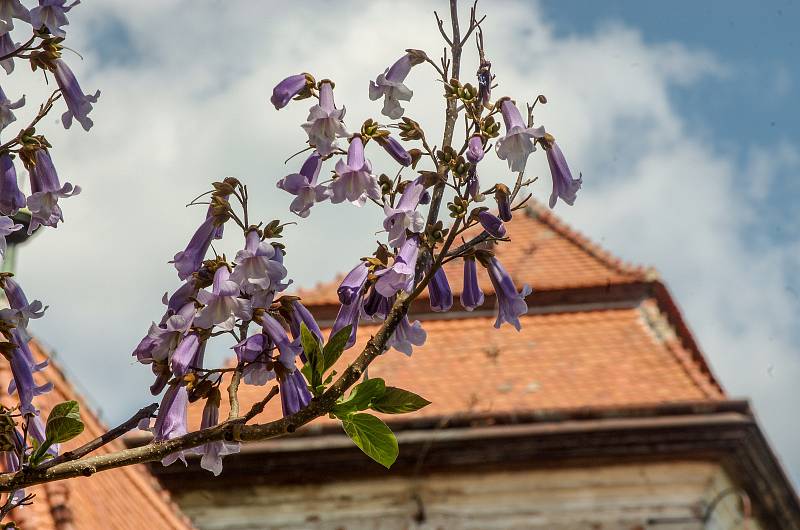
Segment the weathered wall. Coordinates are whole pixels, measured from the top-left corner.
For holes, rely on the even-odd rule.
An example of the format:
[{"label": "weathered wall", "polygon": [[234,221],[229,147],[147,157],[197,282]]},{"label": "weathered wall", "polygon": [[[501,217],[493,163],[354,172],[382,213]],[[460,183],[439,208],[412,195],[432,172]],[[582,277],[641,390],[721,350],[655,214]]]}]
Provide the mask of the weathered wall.
[{"label": "weathered wall", "polygon": [[[717,506],[709,520],[704,523],[702,516],[711,500],[731,485],[724,471],[716,463],[694,462],[666,463],[593,467],[589,468],[427,476],[415,478],[401,477],[377,481],[351,481],[312,486],[262,486],[223,491],[203,490],[184,494],[173,492],[179,504],[201,529],[362,530],[494,530],[734,530],[743,528],[739,500],[733,495],[726,496]],[[749,530],[764,530],[756,521],[750,521]]]}]

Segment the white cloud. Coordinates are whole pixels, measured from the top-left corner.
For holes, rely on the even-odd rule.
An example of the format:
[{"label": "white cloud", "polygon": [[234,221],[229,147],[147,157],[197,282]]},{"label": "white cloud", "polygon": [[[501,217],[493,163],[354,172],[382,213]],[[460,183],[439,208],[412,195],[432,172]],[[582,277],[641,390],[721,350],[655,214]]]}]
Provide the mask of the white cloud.
[{"label": "white cloud", "polygon": [[[267,102],[272,85],[285,75],[305,70],[337,81],[336,100],[347,107],[350,128],[377,114],[380,105],[366,101],[367,82],[411,46],[435,53],[440,49],[428,2],[327,4],[295,3],[278,13],[266,2],[174,2],[110,2],[82,5],[71,13],[73,45],[87,57],[84,63],[70,57],[85,87],[104,90],[94,114],[96,127],[89,136],[77,130],[63,134],[52,119],[45,126],[57,146],[53,154],[63,177],[85,186],[84,195],[65,202],[66,225],[37,238],[22,254],[20,272],[31,295],[47,299],[51,312],[36,328],[59,351],[109,416],[117,419],[147,399],[148,371],[131,363],[128,354],[160,310],[159,294],[178,285],[167,259],[184,246],[204,212],[182,207],[213,180],[232,174],[247,180],[259,215],[289,219],[287,197],[274,188],[275,181],[289,170],[282,163],[304,140],[298,124],[305,116],[305,104],[293,105],[277,114]],[[604,25],[592,34],[557,37],[534,4],[511,2],[493,5],[485,27],[488,50],[501,87],[521,101],[544,92],[551,103],[538,109],[537,116],[557,136],[574,170],[584,171],[584,187],[575,208],[558,207],[557,213],[625,259],[657,265],[676,295],[721,380],[731,394],[752,396],[771,436],[796,475],[800,470],[799,432],[790,423],[800,365],[792,319],[798,308],[797,284],[789,276],[800,260],[799,243],[750,245],[744,231],[760,223],[755,208],[787,172],[798,174],[798,153],[794,145],[751,146],[744,169],[709,134],[689,130],[687,112],[671,98],[675,87],[689,87],[705,76],[725,76],[728,68],[707,52],[689,49],[678,43],[646,44],[636,30],[620,25]],[[361,228],[379,217],[377,212],[321,205],[301,227],[288,229],[289,265],[296,281],[305,286],[348,268],[376,239]],[[441,89],[430,70],[421,65],[408,80],[417,95],[407,114],[431,124],[429,134],[438,139]],[[131,56],[112,59],[96,46],[90,40],[111,18],[125,29]],[[532,174],[544,176],[533,188],[540,198],[550,193],[547,172],[539,159]],[[465,73],[475,69],[475,56],[466,55]],[[24,86],[32,103],[37,92],[32,81]],[[741,186],[740,172],[750,173],[752,186]]]}]

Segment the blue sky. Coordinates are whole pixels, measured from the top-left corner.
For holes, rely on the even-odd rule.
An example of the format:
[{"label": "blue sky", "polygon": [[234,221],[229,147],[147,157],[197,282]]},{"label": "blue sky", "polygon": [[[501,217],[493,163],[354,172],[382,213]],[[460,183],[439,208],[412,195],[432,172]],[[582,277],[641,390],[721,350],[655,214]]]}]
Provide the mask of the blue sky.
[{"label": "blue sky", "polygon": [[[584,186],[575,207],[556,209],[569,223],[627,261],[656,266],[676,296],[715,371],[731,395],[751,397],[768,433],[796,479],[800,474],[800,429],[791,421],[800,398],[800,331],[796,328],[800,288],[795,272],[800,265],[800,219],[794,203],[800,196],[800,127],[796,41],[791,24],[800,18],[797,6],[789,3],[691,2],[531,2],[485,1],[491,7],[485,27],[488,50],[502,92],[524,101],[544,92],[550,102],[536,115],[557,137],[574,171],[584,173]],[[379,106],[366,100],[366,83],[411,46],[435,53],[440,47],[431,15],[434,2],[337,2],[335,11],[318,2],[291,3],[278,18],[266,2],[231,0],[227,2],[108,0],[82,3],[70,13],[69,42],[86,60],[68,57],[86,90],[103,90],[94,112],[95,127],[89,135],[45,122],[62,179],[84,186],[83,195],[64,202],[66,224],[39,236],[22,250],[18,270],[30,296],[51,305],[47,318],[35,322],[35,332],[49,344],[110,423],[119,420],[148,401],[149,370],[133,363],[129,353],[161,311],[160,294],[177,287],[174,270],[166,262],[185,245],[203,213],[182,206],[220,177],[234,175],[247,181],[265,219],[283,216],[290,200],[275,190],[274,182],[290,171],[282,162],[301,145],[306,108],[291,107],[277,114],[266,101],[271,88],[282,76],[304,70],[335,79],[337,102],[346,106],[352,124],[379,113]],[[347,269],[374,244],[374,233],[351,228],[380,221],[379,212],[320,205],[298,231],[287,230],[287,265],[296,283],[308,286]],[[408,79],[416,94],[408,112],[415,116],[441,116],[440,90],[428,69],[416,68]],[[12,100],[21,91],[34,103],[44,94],[37,78],[16,75],[2,87]],[[540,198],[550,192],[545,178],[531,188]],[[546,175],[544,163],[532,162],[531,173]],[[466,54],[465,71],[473,69],[475,58]],[[318,267],[322,255],[329,267]]]}]

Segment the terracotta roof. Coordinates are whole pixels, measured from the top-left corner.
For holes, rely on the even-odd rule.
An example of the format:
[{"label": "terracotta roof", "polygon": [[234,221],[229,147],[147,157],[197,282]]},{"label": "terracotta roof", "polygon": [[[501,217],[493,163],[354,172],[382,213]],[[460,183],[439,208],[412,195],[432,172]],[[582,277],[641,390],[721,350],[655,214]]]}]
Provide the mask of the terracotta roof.
[{"label": "terracotta roof", "polygon": [[[564,223],[548,209],[535,203],[524,212],[517,213],[511,222],[506,223],[507,233],[513,243],[497,245],[496,255],[518,285],[527,283],[536,290],[564,289],[645,281],[654,278],[653,270],[627,264],[616,258]],[[321,284],[311,289],[300,289],[297,293],[306,305],[339,304],[336,291],[344,275],[340,275],[333,281]],[[459,259],[446,265],[446,272],[454,294],[460,293],[463,281],[463,266]],[[484,291],[492,292],[490,281],[482,270],[478,273]],[[481,230],[474,230],[474,236]]]},{"label": "terracotta roof", "polygon": [[[89,478],[78,478],[31,487],[26,492],[36,494],[33,505],[15,509],[10,518],[17,522],[21,528],[42,530],[81,529],[92,529],[138,530],[143,528],[169,530],[192,529],[192,525],[171,502],[168,494],[151,475],[145,466],[131,466],[99,473]],[[54,384],[54,390],[38,398],[37,403],[45,418],[54,404],[74,399],[80,402],[82,418],[85,424],[85,430],[80,436],[64,445],[62,451],[77,447],[97,437],[107,430],[92,412],[66,379],[54,362],[43,371],[47,379]],[[119,439],[100,449],[94,454],[101,454],[121,450],[126,448]],[[6,389],[11,376],[6,363],[0,366],[0,388]],[[34,340],[30,346],[38,363],[44,360],[46,355],[41,347]],[[13,400],[3,395],[3,402],[9,406]]]}]

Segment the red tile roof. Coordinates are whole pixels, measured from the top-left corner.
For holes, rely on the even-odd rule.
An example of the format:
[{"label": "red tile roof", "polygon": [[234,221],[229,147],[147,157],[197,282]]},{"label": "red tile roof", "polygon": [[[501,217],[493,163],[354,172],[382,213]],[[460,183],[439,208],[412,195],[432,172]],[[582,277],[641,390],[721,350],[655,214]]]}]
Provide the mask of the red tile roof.
[{"label": "red tile roof", "polygon": [[[92,529],[138,530],[145,528],[152,530],[188,530],[194,527],[171,502],[168,493],[160,487],[144,465],[105,471],[88,478],[78,478],[30,487],[27,492],[36,494],[33,505],[15,509],[10,518],[17,522],[22,529],[59,530],[63,528]],[[97,437],[107,430],[86,405],[55,364],[51,363],[44,371],[47,381],[54,383],[54,390],[38,398],[36,402],[45,418],[54,404],[74,399],[81,404],[81,416],[85,424],[85,430],[80,436],[64,445],[62,451],[77,447]],[[121,440],[117,440],[100,449],[94,454],[102,454],[125,449]],[[0,388],[6,389],[11,377],[7,364],[0,366]],[[38,363],[44,360],[46,355],[41,347],[33,340],[30,346]],[[11,405],[13,400],[3,395],[2,403]],[[62,526],[65,520],[71,520],[72,526]],[[63,518],[61,526],[57,522],[59,517]],[[41,383],[45,380],[40,377],[36,377]]]}]

